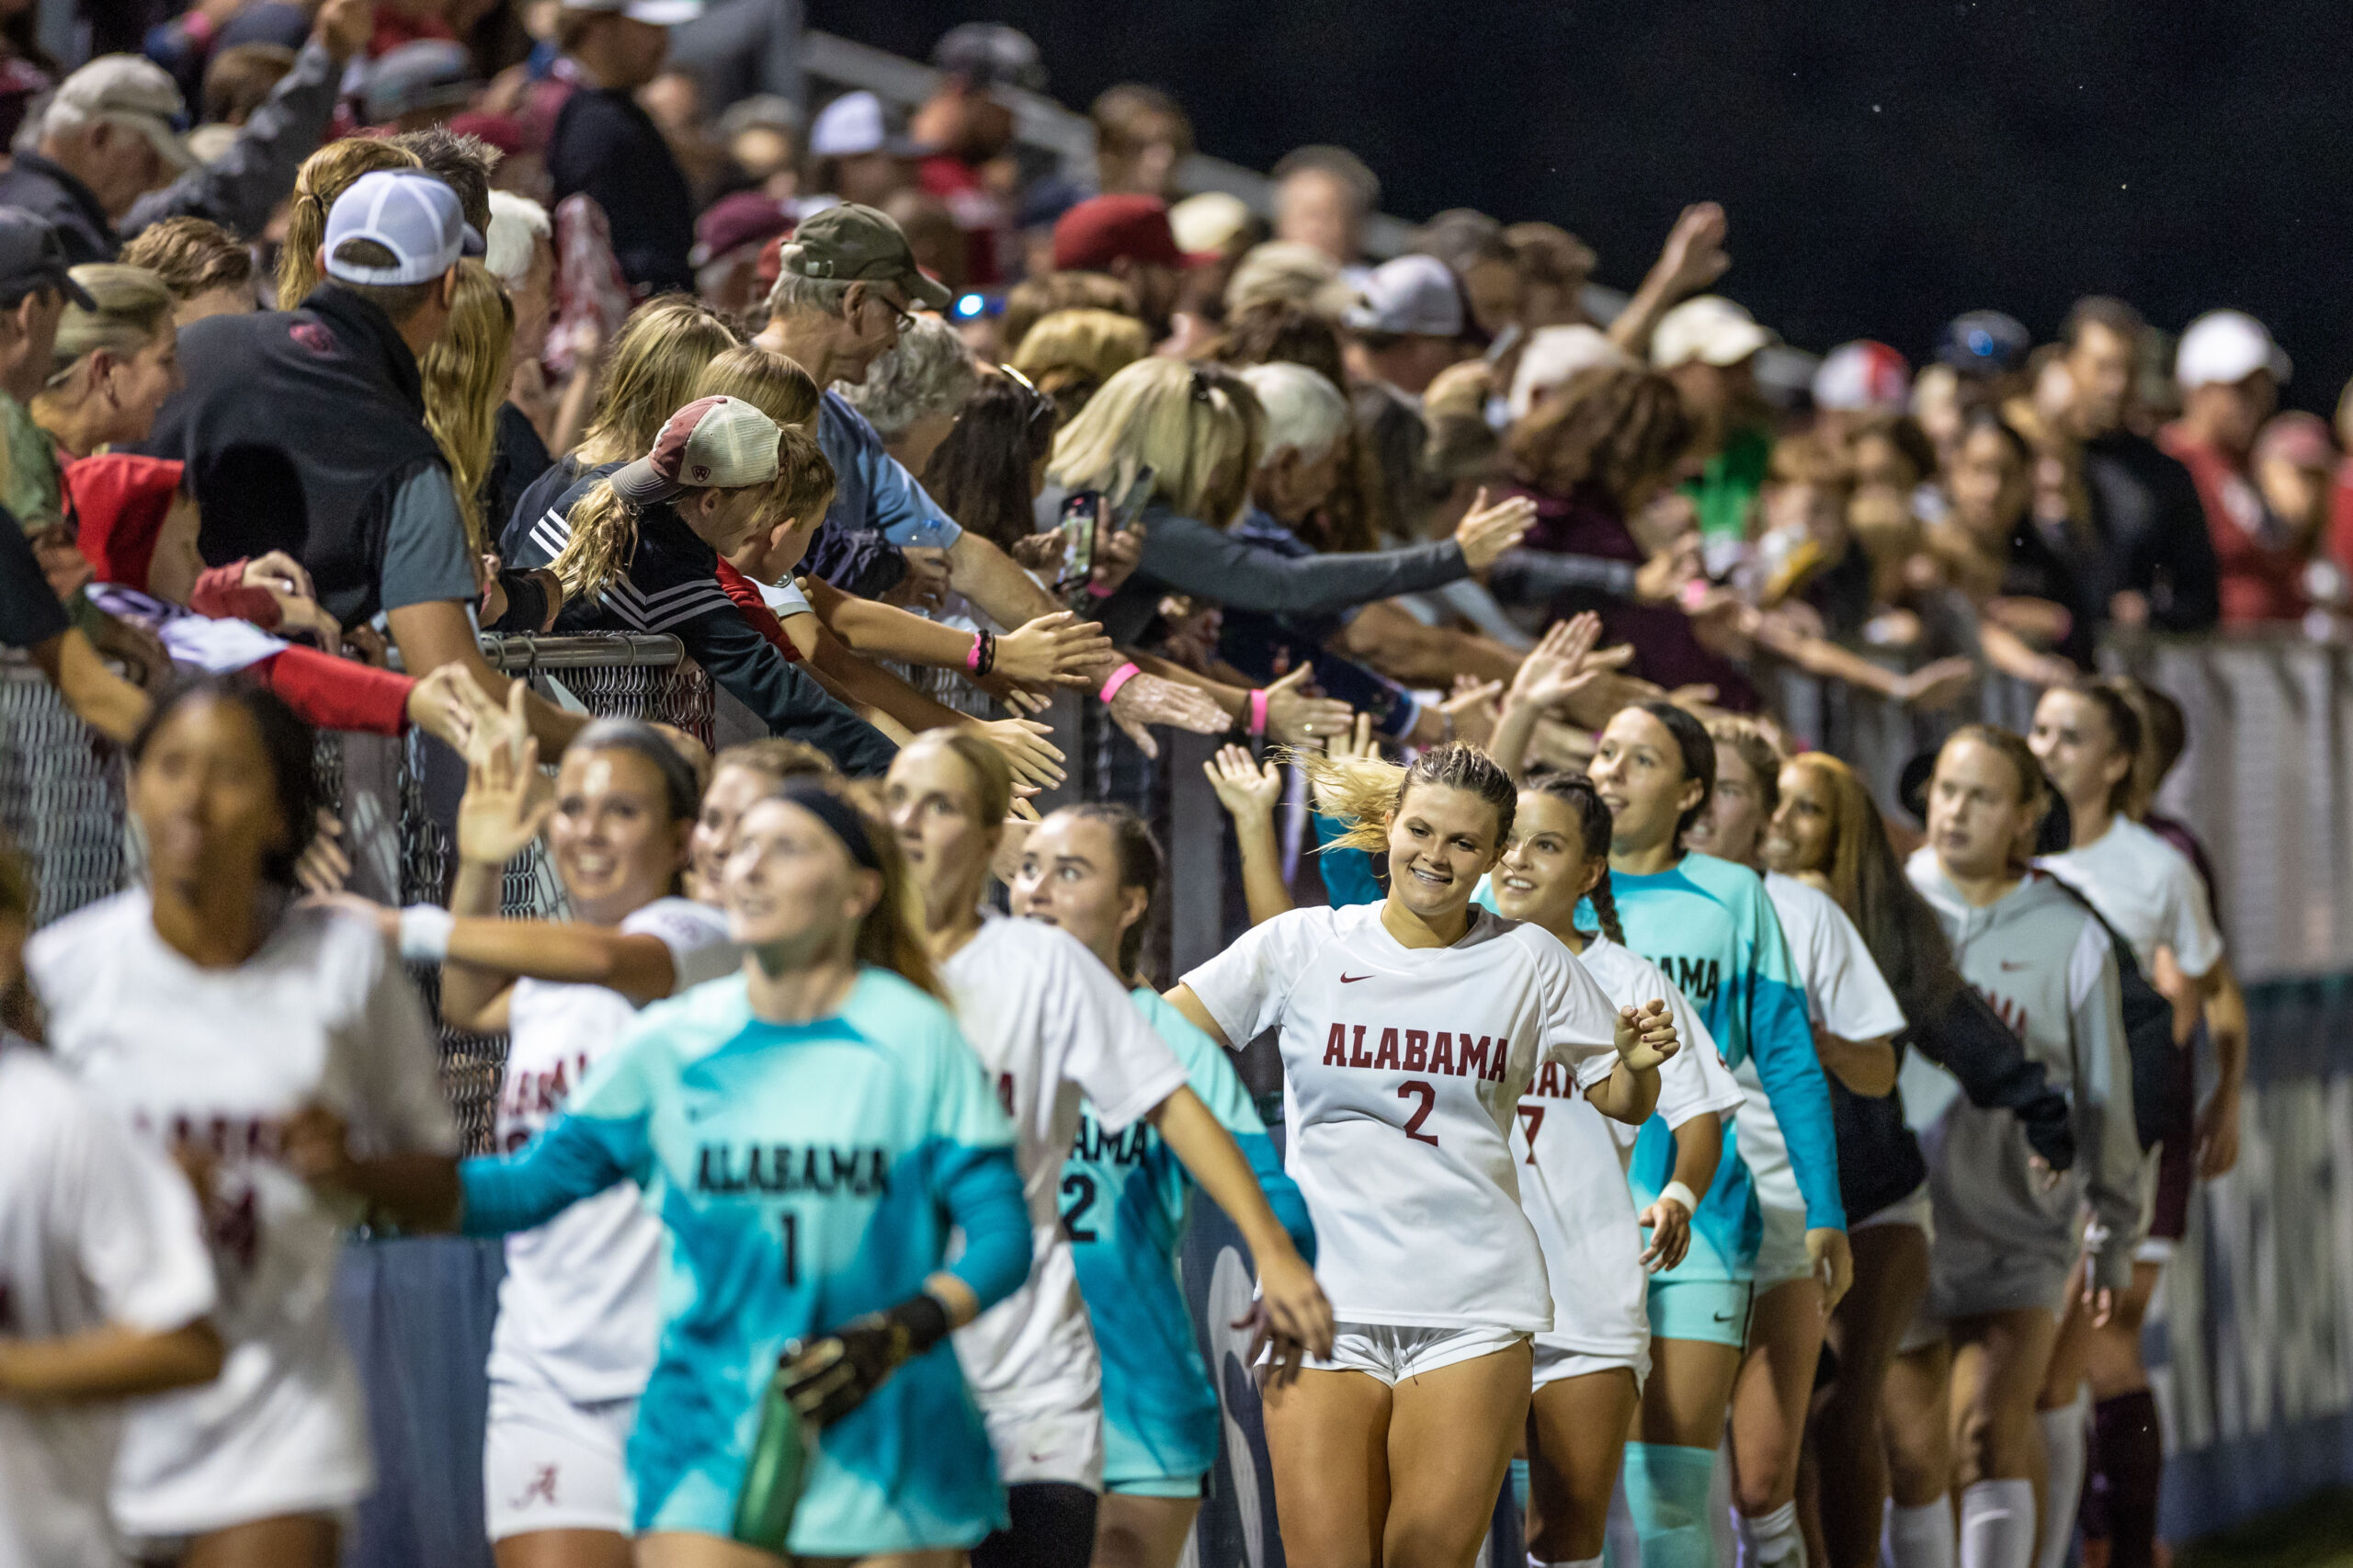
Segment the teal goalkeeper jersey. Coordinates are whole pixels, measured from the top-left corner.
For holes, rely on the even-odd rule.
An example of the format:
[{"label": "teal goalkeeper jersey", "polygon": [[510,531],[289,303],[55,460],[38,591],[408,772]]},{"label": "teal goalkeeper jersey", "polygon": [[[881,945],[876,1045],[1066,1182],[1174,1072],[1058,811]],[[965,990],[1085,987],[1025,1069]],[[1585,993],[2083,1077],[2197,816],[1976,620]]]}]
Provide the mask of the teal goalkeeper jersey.
[{"label": "teal goalkeeper jersey", "polygon": [[[1012,1291],[1028,1274],[1031,1236],[1013,1154],[1014,1131],[947,1008],[893,973],[866,969],[838,1014],[801,1026],[770,1025],[753,1017],[742,976],[714,982],[645,1009],[622,1040],[591,1068],[563,1111],[521,1155],[464,1164],[465,1229],[479,1235],[525,1229],[625,1177],[636,1180],[667,1232],[658,1353],[628,1449],[636,1528],[728,1535],[765,1389],[785,1346],[908,1299],[943,1265],[955,1229],[964,1243],[953,1267],[986,1307]],[[988,1441],[948,1341],[897,1369],[870,1399],[821,1433],[789,1540],[793,1556],[847,1556],[972,1545],[1006,1519]]]},{"label": "teal goalkeeper jersey", "polygon": [[[1199,1478],[1216,1460],[1219,1405],[1176,1272],[1175,1257],[1187,1217],[1191,1184],[1185,1169],[1147,1120],[1116,1135],[1104,1131],[1087,1106],[1061,1183],[1062,1217],[1101,1358],[1107,1488]],[[1277,1158],[1270,1137],[1222,1049],[1149,987],[1138,987],[1131,998],[1187,1070],[1188,1085],[1233,1136],[1249,1160],[1273,1210],[1307,1259],[1313,1261],[1313,1236],[1304,1200]]]},{"label": "teal goalkeeper jersey", "polygon": [[[1611,887],[1629,948],[1655,964],[1686,995],[1714,1038],[1730,1070],[1752,1058],[1787,1144],[1810,1228],[1844,1227],[1829,1095],[1814,1045],[1803,988],[1760,875],[1745,867],[1700,853],[1688,853],[1674,869],[1649,877],[1610,872]],[[1762,1226],[1750,1174],[1728,1135],[1714,1180],[1693,1218],[1694,1244],[1681,1267],[1660,1278],[1746,1278],[1752,1268]],[[1628,1173],[1639,1207],[1650,1203],[1671,1177],[1676,1152],[1670,1130],[1655,1116],[1641,1131]]]}]

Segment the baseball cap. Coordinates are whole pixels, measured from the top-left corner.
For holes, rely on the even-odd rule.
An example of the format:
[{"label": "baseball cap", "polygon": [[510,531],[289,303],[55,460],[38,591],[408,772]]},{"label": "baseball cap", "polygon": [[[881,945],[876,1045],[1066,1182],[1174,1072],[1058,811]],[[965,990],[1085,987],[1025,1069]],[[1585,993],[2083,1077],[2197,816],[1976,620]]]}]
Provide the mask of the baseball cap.
[{"label": "baseball cap", "polygon": [[669,499],[690,488],[731,488],[765,483],[774,479],[779,471],[779,428],[753,403],[722,395],[697,399],[676,412],[664,425],[648,454],[617,470],[610,478],[615,490],[624,500],[642,505]]},{"label": "baseball cap", "polygon": [[1053,231],[1053,265],[1057,271],[1108,271],[1118,259],[1177,268],[1198,264],[1198,259],[1178,249],[1165,200],[1142,193],[1096,196],[1074,204],[1056,221]]},{"label": "baseball cap", "polygon": [[455,40],[423,39],[400,45],[385,52],[369,66],[362,97],[364,112],[370,123],[381,123],[415,111],[465,104],[478,86],[468,51]]},{"label": "baseball cap", "polygon": [[70,302],[86,311],[97,311],[97,305],[85,289],[72,278],[67,257],[53,224],[33,213],[14,207],[0,207],[0,301],[18,301],[36,288],[57,288]]},{"label": "baseball cap", "polygon": [[1817,409],[1845,411],[1903,409],[1909,396],[1910,369],[1904,356],[1891,347],[1874,340],[1857,340],[1838,346],[1824,356],[1812,381],[1812,398]]},{"label": "baseball cap", "polygon": [[1755,321],[1749,311],[1723,296],[1698,295],[1665,312],[1654,330],[1651,353],[1653,366],[1661,371],[1696,361],[1722,368],[1738,364],[1778,341],[1776,335]]},{"label": "baseball cap", "polygon": [[1542,395],[1594,366],[1639,368],[1638,363],[1603,333],[1587,324],[1544,326],[1531,334],[1521,352],[1507,398],[1508,412],[1515,420],[1525,415]]},{"label": "baseball cap", "polygon": [[812,278],[900,283],[915,301],[936,310],[945,308],[953,297],[950,290],[922,273],[915,264],[903,232],[887,214],[861,203],[841,203],[804,216],[779,253],[779,270]]},{"label": "baseball cap", "polygon": [[656,26],[669,26],[696,19],[703,13],[703,0],[563,0],[563,8],[577,12],[622,14],[631,19]]},{"label": "baseball cap", "polygon": [[188,113],[181,91],[167,73],[142,56],[112,54],[97,58],[64,78],[46,112],[62,116],[65,123],[107,119],[139,130],[171,167],[183,171],[197,167],[198,162],[174,127]]},{"label": "baseball cap", "polygon": [[[336,199],[329,214],[324,240],[327,276],[345,282],[374,286],[394,286],[429,282],[443,276],[463,256],[483,256],[483,237],[464,222],[460,199],[447,184],[429,175],[412,170],[379,171],[365,174]],[[373,267],[339,262],[335,253],[345,241],[365,238],[387,248],[396,259],[389,266]]]},{"label": "baseball cap", "polygon": [[757,191],[739,191],[722,198],[705,210],[695,224],[696,241],[689,261],[699,267],[740,246],[767,241],[790,232],[794,222],[782,203]]},{"label": "baseball cap", "polygon": [[845,157],[884,152],[905,157],[920,156],[926,150],[893,127],[881,99],[871,92],[860,90],[841,95],[821,110],[810,129],[809,153],[817,157]]},{"label": "baseball cap", "polygon": [[1179,250],[1191,255],[1212,255],[1223,252],[1235,239],[1249,233],[1253,219],[1249,208],[1240,199],[1223,191],[1207,191],[1185,198],[1170,208],[1168,215],[1172,233]]},{"label": "baseball cap", "polygon": [[2207,312],[2191,323],[2179,339],[2176,358],[2176,381],[2184,391],[2209,384],[2234,384],[2259,370],[2268,369],[2283,384],[2290,378],[2291,363],[2261,323],[2243,312],[2225,309]]},{"label": "baseball cap", "polygon": [[1006,85],[1042,93],[1048,81],[1036,42],[1019,29],[1001,23],[969,22],[953,28],[940,38],[932,53],[932,65],[944,74],[961,77],[973,86],[984,89]]},{"label": "baseball cap", "polygon": [[2015,318],[1998,311],[1982,310],[1963,313],[1947,325],[1939,340],[1936,358],[1961,375],[1994,376],[2013,373],[2023,369],[2033,344],[2028,329]]},{"label": "baseball cap", "polygon": [[1363,302],[1347,312],[1343,324],[1358,331],[1443,337],[1461,337],[1466,325],[1461,295],[1451,269],[1434,256],[1409,254],[1386,262],[1370,272],[1363,286]]}]

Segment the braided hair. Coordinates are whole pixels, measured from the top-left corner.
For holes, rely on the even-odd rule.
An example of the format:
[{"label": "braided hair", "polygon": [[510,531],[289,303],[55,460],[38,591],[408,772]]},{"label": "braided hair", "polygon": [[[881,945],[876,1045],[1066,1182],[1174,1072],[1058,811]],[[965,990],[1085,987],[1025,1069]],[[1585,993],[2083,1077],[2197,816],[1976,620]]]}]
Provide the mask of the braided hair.
[{"label": "braided hair", "polygon": [[1615,903],[1610,874],[1606,867],[1613,831],[1613,814],[1586,775],[1553,772],[1529,781],[1527,788],[1562,800],[1576,812],[1580,825],[1582,852],[1588,862],[1600,861],[1605,869],[1586,895],[1598,920],[1602,937],[1621,947],[1627,942]]}]

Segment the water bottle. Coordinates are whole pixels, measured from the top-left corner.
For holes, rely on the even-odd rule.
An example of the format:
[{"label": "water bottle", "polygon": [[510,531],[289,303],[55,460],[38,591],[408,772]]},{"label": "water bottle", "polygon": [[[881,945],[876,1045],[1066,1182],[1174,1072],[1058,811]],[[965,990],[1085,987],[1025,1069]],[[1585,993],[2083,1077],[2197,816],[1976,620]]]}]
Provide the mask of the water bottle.
[{"label": "water bottle", "polygon": [[785,1393],[785,1367],[790,1358],[789,1352],[771,1378],[763,1399],[758,1430],[739,1495],[732,1534],[734,1540],[783,1557],[797,1503],[804,1482],[814,1431]]}]

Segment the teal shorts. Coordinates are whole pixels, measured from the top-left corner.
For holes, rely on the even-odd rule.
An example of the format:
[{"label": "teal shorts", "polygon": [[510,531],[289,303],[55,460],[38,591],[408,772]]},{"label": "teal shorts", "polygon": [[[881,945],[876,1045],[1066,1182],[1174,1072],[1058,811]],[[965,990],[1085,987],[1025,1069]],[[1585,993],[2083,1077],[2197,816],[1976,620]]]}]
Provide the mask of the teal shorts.
[{"label": "teal shorts", "polygon": [[1104,1489],[1107,1494],[1146,1497],[1196,1500],[1203,1498],[1207,1475],[1197,1473],[1184,1476],[1127,1477],[1115,1480],[1107,1478]]},{"label": "teal shorts", "polygon": [[1748,1281],[1654,1278],[1648,1287],[1648,1311],[1652,1338],[1724,1344],[1737,1348],[1745,1346],[1753,1287]]}]

